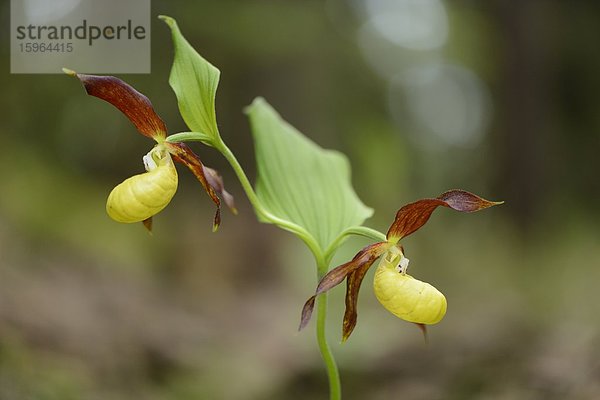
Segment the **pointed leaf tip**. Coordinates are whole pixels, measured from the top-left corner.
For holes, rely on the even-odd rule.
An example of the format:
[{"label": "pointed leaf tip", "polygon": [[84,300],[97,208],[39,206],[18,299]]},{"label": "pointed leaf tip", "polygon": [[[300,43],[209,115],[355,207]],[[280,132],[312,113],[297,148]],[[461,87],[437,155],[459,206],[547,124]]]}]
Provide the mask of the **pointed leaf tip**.
[{"label": "pointed leaf tip", "polygon": [[163,21],[169,26],[175,25],[176,23],[176,22],[172,17],[164,15],[158,15],[158,19]]},{"label": "pointed leaf tip", "polygon": [[263,105],[268,104],[264,98],[260,96],[258,96],[253,99],[252,103],[243,108],[243,110],[244,114],[248,115],[257,107],[259,107]]},{"label": "pointed leaf tip", "polygon": [[208,138],[205,144],[213,146],[222,141],[219,134],[216,118],[215,103],[216,93],[220,77],[220,71],[213,65],[201,56],[191,45],[182,34],[175,20],[167,16],[159,16],[168,26],[171,31],[175,54],[169,78],[169,83],[176,95],[181,116],[192,131],[201,132]]}]

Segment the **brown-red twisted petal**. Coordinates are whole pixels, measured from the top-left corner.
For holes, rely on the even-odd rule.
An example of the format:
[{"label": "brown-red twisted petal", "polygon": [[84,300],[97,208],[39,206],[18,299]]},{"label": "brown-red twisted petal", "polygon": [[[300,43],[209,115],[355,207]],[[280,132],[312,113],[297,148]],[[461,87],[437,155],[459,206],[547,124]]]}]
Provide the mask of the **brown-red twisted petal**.
[{"label": "brown-red twisted petal", "polygon": [[398,211],[394,220],[387,233],[387,237],[388,241],[395,242],[413,233],[423,226],[428,220],[435,209],[439,206],[447,207],[460,212],[473,212],[504,203],[502,202],[494,202],[486,200],[472,193],[461,190],[450,190],[433,199],[422,199],[404,206]]},{"label": "brown-red twisted petal", "polygon": [[307,325],[311,318],[314,307],[316,296],[312,295],[306,302],[303,307],[301,314],[301,320],[299,328],[299,330],[301,330]]},{"label": "brown-red twisted petal", "polygon": [[225,190],[224,183],[222,178],[220,174],[215,170],[206,166],[203,166],[205,176],[208,182],[224,201],[233,214],[237,214],[237,210],[235,204],[233,196]]},{"label": "brown-red twisted petal", "polygon": [[355,327],[357,322],[357,307],[359,290],[364,277],[371,266],[375,262],[376,258],[372,258],[355,270],[348,274],[346,282],[347,286],[345,298],[345,305],[346,305],[342,329],[342,342],[344,342],[348,339]]},{"label": "brown-red twisted petal", "polygon": [[[307,325],[311,318],[316,296],[320,295],[341,283],[347,276],[364,265],[368,264],[369,266],[387,250],[391,246],[386,242],[380,242],[368,246],[362,249],[352,260],[337,267],[328,272],[319,282],[315,294],[306,301],[301,314],[301,320],[299,330],[303,329]],[[360,286],[360,281],[356,282]],[[355,293],[358,294],[357,288]]]},{"label": "brown-red twisted petal", "polygon": [[207,193],[215,204],[216,206],[216,210],[213,222],[213,230],[216,230],[220,224],[221,220],[221,203],[219,197],[217,196],[216,189],[211,184],[205,172],[205,167],[198,156],[184,143],[173,143],[165,142],[164,144],[173,157],[175,161],[179,162],[187,166],[200,182]]},{"label": "brown-red twisted petal", "polygon": [[141,134],[156,140],[159,138],[165,138],[167,130],[166,125],[156,113],[149,99],[131,86],[118,78],[111,76],[101,76],[81,74],[76,74],[88,94],[99,98],[106,101],[114,106],[127,116]]}]

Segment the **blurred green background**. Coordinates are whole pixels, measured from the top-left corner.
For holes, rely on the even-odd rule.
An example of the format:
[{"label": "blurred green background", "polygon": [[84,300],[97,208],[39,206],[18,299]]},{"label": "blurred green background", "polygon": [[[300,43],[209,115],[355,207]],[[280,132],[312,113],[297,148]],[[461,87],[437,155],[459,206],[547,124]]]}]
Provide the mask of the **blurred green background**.
[{"label": "blurred green background", "polygon": [[[404,242],[412,274],[435,285],[447,295],[449,306],[445,320],[430,329],[430,344],[425,346],[417,328],[392,316],[379,305],[370,289],[372,273],[366,278],[359,304],[359,324],[348,343],[340,345],[344,284],[331,292],[329,325],[330,337],[341,370],[344,399],[600,399],[600,238],[599,234],[600,68],[600,3],[545,1],[336,0],[274,1],[152,1],[152,74],[121,76],[149,97],[172,133],[186,130],[167,82],[173,52],[167,27],[154,17],[162,13],[175,17],[191,44],[223,72],[216,102],[221,133],[251,177],[255,176],[250,132],[242,108],[259,95],[265,97],[285,118],[320,145],[347,153],[353,167],[353,183],[362,200],[377,211],[366,225],[385,231],[400,205],[453,188],[465,189],[507,204],[472,216],[438,210],[428,225]],[[135,399],[326,399],[328,388],[312,329],[296,333],[301,305],[314,289],[316,277],[311,255],[295,237],[272,226],[259,224],[226,161],[210,148],[194,146],[206,164],[221,171],[228,189],[235,195],[240,212],[236,218],[225,210],[220,232],[211,234],[212,204],[192,175],[180,167],[180,190],[169,207],[156,218],[153,237],[139,225],[122,225],[109,220],[104,210],[107,193],[121,180],[142,170],[141,157],[153,146],[120,113],[104,102],[86,95],[78,82],[64,75],[10,75],[7,28],[0,47],[2,166],[0,170],[0,400]],[[334,261],[340,263],[369,242],[359,239],[348,241]],[[2,1],[0,13],[6,27],[9,20],[9,1]]]}]

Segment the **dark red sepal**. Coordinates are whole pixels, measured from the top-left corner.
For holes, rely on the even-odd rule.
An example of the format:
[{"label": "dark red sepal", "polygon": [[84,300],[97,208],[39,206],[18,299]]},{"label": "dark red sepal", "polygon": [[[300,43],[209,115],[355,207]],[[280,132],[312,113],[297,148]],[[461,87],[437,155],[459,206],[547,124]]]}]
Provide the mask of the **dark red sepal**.
[{"label": "dark red sepal", "polygon": [[113,76],[102,76],[71,73],[69,74],[77,76],[84,86],[88,94],[99,98],[106,101],[114,106],[127,116],[141,134],[156,140],[165,138],[167,130],[166,125],[156,113],[149,99],[144,95],[125,82]]},{"label": "dark red sepal", "polygon": [[439,206],[447,207],[460,212],[473,212],[504,203],[502,202],[494,202],[486,200],[472,193],[461,190],[452,190],[444,193],[436,198],[428,199],[422,199],[404,206],[398,211],[394,220],[387,233],[387,239],[392,242],[396,242],[420,229],[428,220],[435,209]]}]

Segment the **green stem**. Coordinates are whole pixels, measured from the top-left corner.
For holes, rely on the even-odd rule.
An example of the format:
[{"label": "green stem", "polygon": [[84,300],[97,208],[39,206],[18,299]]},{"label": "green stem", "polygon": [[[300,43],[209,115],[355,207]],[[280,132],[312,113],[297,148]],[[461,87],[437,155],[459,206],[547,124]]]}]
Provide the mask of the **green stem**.
[{"label": "green stem", "polygon": [[320,258],[322,255],[322,251],[319,245],[312,235],[303,228],[292,222],[284,220],[272,214],[263,207],[250,182],[234,154],[223,141],[221,141],[213,146],[220,151],[230,164],[242,186],[259,219],[266,220],[282,228],[295,234],[301,238],[315,256]]},{"label": "green stem", "polygon": [[324,252],[324,256],[327,264],[330,262],[334,254],[346,238],[351,235],[356,235],[365,237],[370,238],[376,240],[380,242],[386,241],[386,235],[374,229],[368,227],[360,226],[357,226],[348,228],[341,233],[328,247]]},{"label": "green stem", "polygon": [[164,139],[169,142],[174,143],[190,141],[198,141],[203,143],[208,146],[213,147],[212,136],[208,135],[198,132],[178,132],[180,133],[173,134]]},{"label": "green stem", "polygon": [[[230,164],[242,186],[259,219],[264,219],[298,235],[306,244],[314,255],[317,266],[317,272],[320,280],[329,270],[329,262],[335,248],[330,251],[330,255],[326,257],[315,239],[303,228],[291,222],[279,218],[267,211],[262,205],[243,169],[233,153],[221,139],[217,142],[212,141],[208,144],[220,151]],[[330,390],[330,400],[341,400],[341,386],[338,368],[327,340],[326,335],[327,293],[317,296],[317,328],[316,332],[319,349],[327,371]],[[206,136],[195,132],[184,132],[168,137],[167,141],[201,141],[206,143]]]},{"label": "green stem", "polygon": [[227,160],[236,174],[249,200],[259,217],[263,216],[268,213],[264,209],[244,171],[232,151],[221,141],[216,147],[223,155]]},{"label": "green stem", "polygon": [[[341,400],[341,385],[339,373],[337,365],[330,347],[327,341],[326,332],[327,300],[327,292],[317,296],[317,322],[316,333],[319,349],[327,371],[330,391],[330,400]],[[318,276],[320,280],[328,271],[328,264],[323,257],[315,258],[317,262]]]},{"label": "green stem", "polygon": [[362,236],[369,238],[374,239],[381,242],[386,240],[386,235],[374,229],[364,226],[356,226],[347,229],[344,234],[348,235],[352,234]]},{"label": "green stem", "polygon": [[[224,142],[220,142],[216,147],[221,152],[231,165],[239,180],[249,200],[259,216],[265,218],[283,228],[297,234],[307,245],[315,257],[319,279],[328,272],[329,264],[318,244],[311,235],[302,228],[288,221],[282,220],[273,215],[264,209],[245,173],[232,151],[226,146]],[[317,329],[316,333],[319,349],[327,371],[330,390],[330,400],[341,400],[341,386],[338,368],[327,340],[326,336],[327,292],[317,297]]]}]

